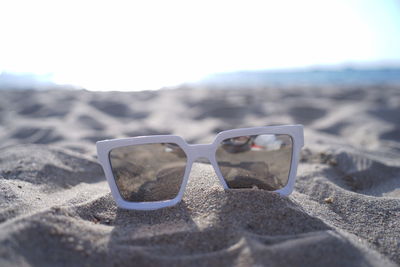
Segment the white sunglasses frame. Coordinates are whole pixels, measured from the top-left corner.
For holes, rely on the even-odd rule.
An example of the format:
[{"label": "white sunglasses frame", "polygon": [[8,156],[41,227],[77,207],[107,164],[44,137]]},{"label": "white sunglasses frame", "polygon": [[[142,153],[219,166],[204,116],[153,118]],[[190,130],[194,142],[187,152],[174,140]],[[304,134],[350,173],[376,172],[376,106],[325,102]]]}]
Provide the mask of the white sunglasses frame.
[{"label": "white sunglasses frame", "polygon": [[[300,153],[300,151],[304,144],[303,125],[281,125],[279,126],[270,126],[249,128],[245,128],[223,131],[217,134],[212,144],[188,144],[181,136],[169,135],[141,136],[128,138],[105,140],[96,142],[98,160],[102,167],[111,190],[112,195],[118,207],[125,209],[138,210],[152,210],[172,206],[181,201],[187,184],[193,163],[199,158],[207,158],[213,167],[224,189],[229,189],[217,163],[215,154],[219,144],[226,139],[240,136],[244,136],[266,134],[282,134],[289,135],[292,140],[292,152],[291,163],[288,182],[285,187],[275,191],[272,191],[284,196],[289,195],[293,190],[295,182]],[[149,144],[152,143],[175,143],[185,152],[187,159],[183,180],[178,194],[174,199],[154,202],[130,202],[123,199],[119,191],[115,181],[110,162],[109,155],[110,151],[115,148],[134,145]]]}]

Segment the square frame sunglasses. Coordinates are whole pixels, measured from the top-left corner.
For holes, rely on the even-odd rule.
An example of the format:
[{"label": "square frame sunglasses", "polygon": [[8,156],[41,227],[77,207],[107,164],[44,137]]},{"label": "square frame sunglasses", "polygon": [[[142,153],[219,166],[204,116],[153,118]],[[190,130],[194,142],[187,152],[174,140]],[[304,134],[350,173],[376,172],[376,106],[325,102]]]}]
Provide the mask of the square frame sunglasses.
[{"label": "square frame sunglasses", "polygon": [[[267,190],[287,197],[293,190],[295,182],[300,151],[304,144],[303,125],[280,125],[278,126],[269,126],[228,130],[218,133],[212,144],[188,144],[182,137],[173,135],[165,135],[143,136],[99,141],[96,143],[98,159],[102,167],[111,190],[112,195],[118,207],[125,209],[140,210],[152,210],[172,206],[181,201],[188,181],[193,163],[200,158],[206,158],[211,164],[220,182],[224,189],[249,188],[248,186],[242,187],[233,187],[228,183],[223,170],[236,171],[233,167],[229,168],[218,160],[217,154],[225,153],[229,157],[236,157],[241,150],[256,151],[245,155],[251,155],[249,162],[257,158],[257,152],[265,146],[276,146],[277,142],[281,146],[282,142],[274,137],[287,136],[290,141],[290,158],[284,162],[275,162],[279,164],[287,165],[287,181],[279,187]],[[180,189],[169,199],[164,199],[134,198],[130,199],[122,189],[122,184],[128,188],[131,180],[119,182],[119,177],[115,169],[117,164],[130,164],[138,178],[142,169],[148,166],[147,161],[152,160],[159,164],[163,160],[151,155],[146,155],[146,148],[157,144],[164,146],[162,151],[171,154],[177,151],[181,154],[180,158],[167,155],[173,161],[182,159],[181,178],[176,182]],[[137,148],[145,148],[135,153],[147,157],[145,166],[135,167],[136,159],[131,162],[126,162],[130,155],[129,149]],[[272,148],[268,157],[274,160],[280,161],[279,156]],[[248,166],[260,169],[259,164],[252,163]],[[124,151],[120,156],[114,151]],[[156,190],[163,191],[163,187]],[[167,181],[164,185],[171,183]],[[228,163],[232,166],[235,164]]]}]

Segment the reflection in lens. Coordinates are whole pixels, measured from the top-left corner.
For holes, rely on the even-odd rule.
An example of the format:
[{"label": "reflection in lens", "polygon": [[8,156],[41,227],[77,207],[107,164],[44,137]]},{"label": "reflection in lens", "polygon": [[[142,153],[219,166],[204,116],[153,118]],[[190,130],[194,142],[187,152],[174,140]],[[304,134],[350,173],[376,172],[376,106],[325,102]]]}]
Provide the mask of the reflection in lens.
[{"label": "reflection in lens", "polygon": [[220,144],[216,152],[216,159],[222,174],[229,188],[251,188],[255,187],[266,190],[273,191],[283,188],[287,184],[289,175],[292,153],[292,140],[289,135],[285,135],[263,134],[265,135],[242,136],[223,140]]},{"label": "reflection in lens", "polygon": [[171,143],[163,143],[161,144],[148,144],[127,146],[112,149],[109,155],[113,174],[119,191],[124,200],[132,202],[147,202],[169,200],[176,197],[180,189],[183,180],[186,164],[186,156],[184,152],[178,145]]}]

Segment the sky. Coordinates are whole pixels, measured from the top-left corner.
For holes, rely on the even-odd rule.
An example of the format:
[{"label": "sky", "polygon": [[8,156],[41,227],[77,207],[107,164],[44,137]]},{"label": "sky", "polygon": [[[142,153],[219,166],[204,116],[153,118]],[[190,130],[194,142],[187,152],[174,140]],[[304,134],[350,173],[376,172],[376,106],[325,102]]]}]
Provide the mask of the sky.
[{"label": "sky", "polygon": [[212,73],[245,70],[284,69],[353,64],[400,64],[400,0],[349,0],[319,1],[315,0],[247,1],[100,1],[34,1],[2,0],[0,4],[0,72],[32,73],[47,76],[57,83],[74,84],[92,90],[137,90],[154,89],[187,81],[193,81]]}]

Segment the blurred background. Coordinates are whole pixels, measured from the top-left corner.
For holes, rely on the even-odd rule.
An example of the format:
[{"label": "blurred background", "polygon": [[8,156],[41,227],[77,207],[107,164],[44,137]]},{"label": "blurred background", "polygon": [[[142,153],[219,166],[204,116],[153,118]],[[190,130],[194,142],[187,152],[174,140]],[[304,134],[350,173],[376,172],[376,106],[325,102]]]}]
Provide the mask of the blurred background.
[{"label": "blurred background", "polygon": [[400,83],[400,2],[396,0],[374,0],[358,1],[354,0],[320,1],[313,0],[293,1],[124,1],[5,1],[0,2],[0,25],[1,31],[0,54],[0,88],[15,89],[83,88],[98,91],[130,91],[151,90],[194,82],[237,85],[242,83],[282,85],[320,84],[331,83]]}]

